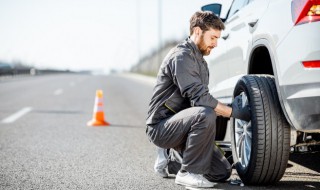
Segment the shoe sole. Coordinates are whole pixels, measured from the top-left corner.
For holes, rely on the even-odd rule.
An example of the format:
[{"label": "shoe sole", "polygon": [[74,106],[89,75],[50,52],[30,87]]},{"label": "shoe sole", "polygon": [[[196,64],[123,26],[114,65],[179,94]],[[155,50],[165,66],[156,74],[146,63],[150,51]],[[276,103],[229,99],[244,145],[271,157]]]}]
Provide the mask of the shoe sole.
[{"label": "shoe sole", "polygon": [[210,188],[214,187],[214,183],[212,186],[204,186],[200,187],[198,186],[192,185],[177,181],[175,181],[176,184],[188,187],[195,188],[200,188],[198,189],[203,188]]},{"label": "shoe sole", "polygon": [[198,188],[186,186],[185,188],[188,190],[197,190],[206,189],[204,188]]}]

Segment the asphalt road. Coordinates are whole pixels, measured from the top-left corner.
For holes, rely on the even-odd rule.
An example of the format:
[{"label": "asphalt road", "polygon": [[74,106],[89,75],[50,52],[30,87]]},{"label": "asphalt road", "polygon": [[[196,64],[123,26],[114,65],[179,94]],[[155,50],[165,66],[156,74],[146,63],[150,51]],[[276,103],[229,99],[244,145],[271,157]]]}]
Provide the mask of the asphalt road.
[{"label": "asphalt road", "polygon": [[[160,178],[153,173],[153,165],[155,157],[155,148],[147,139],[145,133],[145,119],[154,82],[152,78],[121,74],[105,76],[78,75],[74,74],[66,75],[54,75],[10,78],[0,79],[0,189],[162,189],[186,189],[174,184],[174,175],[167,179]],[[218,184],[214,189],[320,189],[320,152],[311,154],[292,154],[284,177],[277,185],[264,187],[241,187],[223,183]],[[89,127],[85,125],[92,117],[96,89],[103,89],[104,110],[107,121],[111,123],[111,127]],[[235,169],[231,178],[237,178]]]}]

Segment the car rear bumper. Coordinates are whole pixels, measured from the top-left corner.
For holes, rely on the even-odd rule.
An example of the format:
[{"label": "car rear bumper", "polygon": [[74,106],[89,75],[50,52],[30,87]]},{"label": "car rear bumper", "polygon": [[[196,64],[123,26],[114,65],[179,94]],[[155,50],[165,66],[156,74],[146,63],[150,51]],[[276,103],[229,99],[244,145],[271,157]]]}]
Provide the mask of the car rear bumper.
[{"label": "car rear bumper", "polygon": [[282,94],[286,94],[286,97],[283,97],[285,109],[288,115],[293,126],[298,130],[309,132],[320,132],[320,83],[314,83],[310,84],[306,84],[292,85],[282,86],[281,88]]},{"label": "car rear bumper", "polygon": [[296,26],[294,26],[283,40],[277,45],[276,50],[276,54],[277,70],[279,82],[280,85],[290,85],[310,83],[320,83],[320,68],[306,68],[302,65],[304,61],[320,61],[320,34],[319,36],[320,20],[318,22]]},{"label": "car rear bumper", "polygon": [[302,63],[305,61],[309,61],[320,60],[320,36],[318,32],[320,27],[320,22],[314,22],[293,27],[287,35],[278,46],[276,51],[277,53],[278,68],[277,69],[280,94],[285,111],[287,116],[294,128],[304,131],[313,131],[320,132],[320,68],[305,68]]}]

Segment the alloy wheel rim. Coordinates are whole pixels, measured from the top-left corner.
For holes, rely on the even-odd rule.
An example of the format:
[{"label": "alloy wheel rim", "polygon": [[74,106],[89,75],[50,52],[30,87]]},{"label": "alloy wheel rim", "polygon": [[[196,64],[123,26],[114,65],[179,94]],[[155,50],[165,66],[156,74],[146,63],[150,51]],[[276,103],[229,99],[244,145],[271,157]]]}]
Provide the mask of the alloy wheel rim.
[{"label": "alloy wheel rim", "polygon": [[[248,165],[250,160],[251,154],[252,136],[252,132],[251,121],[247,122],[239,119],[235,119],[235,135],[236,151],[239,162],[242,166],[246,168]],[[248,99],[245,93],[243,92],[240,94],[242,98],[242,107],[243,107],[249,104]]]}]

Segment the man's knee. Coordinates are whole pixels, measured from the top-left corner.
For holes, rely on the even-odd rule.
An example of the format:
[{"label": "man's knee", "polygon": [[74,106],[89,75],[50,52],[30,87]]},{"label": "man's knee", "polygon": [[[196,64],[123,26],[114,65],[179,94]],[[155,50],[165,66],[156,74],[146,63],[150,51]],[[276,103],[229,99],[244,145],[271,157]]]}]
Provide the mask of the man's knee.
[{"label": "man's knee", "polygon": [[232,168],[227,168],[225,174],[225,176],[219,181],[224,181],[228,179],[231,175],[232,171]]},{"label": "man's knee", "polygon": [[216,114],[213,108],[209,107],[202,107],[200,114],[201,116],[201,120],[205,123],[206,123],[208,127],[215,127],[216,123]]}]

